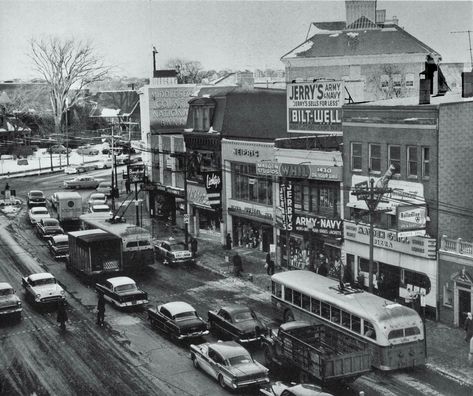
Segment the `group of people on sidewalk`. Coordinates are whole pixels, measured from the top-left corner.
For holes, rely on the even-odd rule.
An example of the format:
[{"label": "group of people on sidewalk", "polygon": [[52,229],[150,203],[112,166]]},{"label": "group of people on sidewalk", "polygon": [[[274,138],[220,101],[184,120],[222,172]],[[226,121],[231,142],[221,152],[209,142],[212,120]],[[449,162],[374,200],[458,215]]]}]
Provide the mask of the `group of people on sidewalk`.
[{"label": "group of people on sidewalk", "polygon": [[[64,331],[66,330],[66,324],[68,321],[68,315],[66,307],[66,302],[63,300],[59,300],[57,307],[57,321],[59,324],[61,330]],[[105,299],[103,293],[99,293],[97,305],[96,309],[97,313],[97,319],[96,321],[97,325],[102,326],[104,325],[105,315]]]}]

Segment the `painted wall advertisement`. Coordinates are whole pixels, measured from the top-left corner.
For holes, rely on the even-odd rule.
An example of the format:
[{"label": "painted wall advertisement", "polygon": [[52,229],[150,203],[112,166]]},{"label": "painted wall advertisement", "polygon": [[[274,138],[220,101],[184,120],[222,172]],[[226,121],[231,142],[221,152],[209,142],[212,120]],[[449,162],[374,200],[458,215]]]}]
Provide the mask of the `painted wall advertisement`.
[{"label": "painted wall advertisement", "polygon": [[287,85],[288,132],[331,132],[342,132],[342,106],[344,102],[344,85],[343,81],[317,81],[312,83],[292,83]]},{"label": "painted wall advertisement", "polygon": [[293,229],[293,216],[294,210],[293,189],[293,185],[289,180],[288,182],[280,184],[279,189],[279,199],[280,205],[279,209],[276,214],[276,222],[281,229],[281,230],[292,231]]},{"label": "painted wall advertisement", "polygon": [[189,105],[188,102],[195,89],[195,85],[185,85],[181,87],[170,86],[151,88],[149,90],[149,99],[150,127],[151,131],[159,132],[161,130],[180,129],[184,128],[186,124]]}]

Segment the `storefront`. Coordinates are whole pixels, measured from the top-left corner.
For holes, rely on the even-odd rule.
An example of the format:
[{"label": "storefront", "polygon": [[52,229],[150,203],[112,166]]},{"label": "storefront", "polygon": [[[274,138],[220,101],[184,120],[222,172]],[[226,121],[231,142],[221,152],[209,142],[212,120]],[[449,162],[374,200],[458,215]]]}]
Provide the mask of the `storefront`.
[{"label": "storefront", "polygon": [[204,186],[187,181],[187,196],[190,216],[189,221],[189,229],[196,235],[203,231],[219,234],[221,233],[221,214],[219,209],[212,206],[206,189]]}]

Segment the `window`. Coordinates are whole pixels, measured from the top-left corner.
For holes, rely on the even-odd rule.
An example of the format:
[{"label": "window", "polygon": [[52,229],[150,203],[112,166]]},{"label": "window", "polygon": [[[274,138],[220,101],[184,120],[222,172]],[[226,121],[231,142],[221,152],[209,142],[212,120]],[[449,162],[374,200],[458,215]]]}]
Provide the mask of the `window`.
[{"label": "window", "polygon": [[430,149],[427,147],[423,147],[422,150],[422,178],[427,179],[429,179],[430,175]]},{"label": "window", "polygon": [[335,187],[332,183],[314,182],[309,181],[305,183],[294,183],[294,209],[301,211],[310,212],[314,214],[318,214],[329,217],[338,216],[340,208],[338,200],[339,194],[339,186]]},{"label": "window", "polygon": [[409,88],[413,88],[414,86],[414,74],[406,74],[405,86]]},{"label": "window", "polygon": [[448,282],[444,284],[443,289],[443,305],[450,307],[454,306],[453,305],[453,291],[450,283]]},{"label": "window", "polygon": [[405,330],[405,334],[406,338],[408,336],[419,335],[420,333],[420,329],[416,326],[412,326],[414,327],[410,327],[403,329]]},{"label": "window", "polygon": [[342,323],[341,321],[342,326],[348,329],[350,329],[351,325],[351,315],[348,313],[344,311],[342,311]]},{"label": "window", "polygon": [[381,75],[380,80],[381,84],[381,88],[387,89],[389,86],[389,76],[387,75]]},{"label": "window", "polygon": [[332,306],[331,309],[331,322],[335,323],[340,324],[340,309]]},{"label": "window", "polygon": [[401,151],[400,146],[394,145],[390,145],[389,148],[389,163],[395,166],[398,174],[402,173],[401,172],[401,165],[400,167],[401,161]]},{"label": "window", "polygon": [[366,321],[364,321],[364,329],[363,334],[367,337],[371,338],[372,339],[376,339],[376,335],[375,330],[373,326],[370,322]]},{"label": "window", "polygon": [[370,144],[369,147],[369,163],[370,171],[373,172],[380,172],[381,170],[381,145],[377,144]]},{"label": "window", "polygon": [[316,299],[312,298],[311,299],[311,311],[313,314],[320,315],[320,301]]},{"label": "window", "polygon": [[351,330],[355,332],[360,334],[361,332],[361,320],[359,317],[352,315],[351,320],[352,318],[352,325]]},{"label": "window", "polygon": [[357,170],[361,171],[362,169],[362,144],[360,143],[352,143],[351,151],[352,163],[352,170]]},{"label": "window", "polygon": [[301,306],[301,293],[295,290],[293,290],[293,304],[299,307]]},{"label": "window", "polygon": [[390,340],[391,339],[401,338],[404,337],[404,333],[403,329],[394,329],[396,330],[391,330],[388,335],[388,339]]},{"label": "window", "polygon": [[310,311],[310,297],[306,296],[307,295],[302,295],[302,308],[308,311]]},{"label": "window", "polygon": [[275,296],[280,298],[282,295],[282,286],[280,284],[273,282],[272,283],[272,294]]},{"label": "window", "polygon": [[399,74],[394,74],[393,77],[393,88],[398,89],[402,88],[401,87],[401,75]]},{"label": "window", "polygon": [[408,167],[407,171],[408,171],[407,177],[417,177],[417,147],[415,146],[408,146],[407,149],[407,163]]},{"label": "window", "polygon": [[266,205],[272,205],[272,182],[270,178],[259,176],[256,175],[256,168],[255,164],[243,163],[232,163],[232,197],[238,200],[254,202]]},{"label": "window", "polygon": [[285,287],[284,293],[284,297],[285,301],[292,303],[292,289]]},{"label": "window", "polygon": [[321,315],[322,317],[327,319],[330,320],[330,305],[324,302],[322,302],[321,305]]}]

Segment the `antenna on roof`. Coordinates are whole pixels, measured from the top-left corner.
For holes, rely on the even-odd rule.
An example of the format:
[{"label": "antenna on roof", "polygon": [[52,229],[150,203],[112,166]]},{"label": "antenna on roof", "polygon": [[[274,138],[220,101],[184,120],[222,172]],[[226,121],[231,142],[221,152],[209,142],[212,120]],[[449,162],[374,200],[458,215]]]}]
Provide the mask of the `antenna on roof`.
[{"label": "antenna on roof", "polygon": [[468,33],[469,45],[470,61],[470,65],[473,72],[473,55],[471,39],[471,35],[472,31],[470,30],[467,30],[463,31],[457,31],[449,32],[454,34],[461,33]]}]

